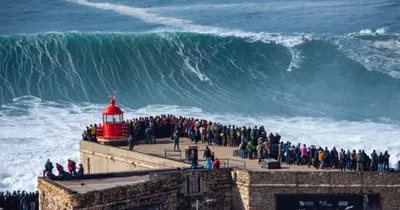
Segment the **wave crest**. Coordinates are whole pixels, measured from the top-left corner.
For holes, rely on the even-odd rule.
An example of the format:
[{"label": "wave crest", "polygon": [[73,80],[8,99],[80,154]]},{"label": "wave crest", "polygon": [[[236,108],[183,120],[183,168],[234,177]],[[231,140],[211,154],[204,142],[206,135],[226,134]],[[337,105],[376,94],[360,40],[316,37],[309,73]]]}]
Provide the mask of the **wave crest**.
[{"label": "wave crest", "polygon": [[[367,90],[369,78],[374,77],[373,83],[380,84],[384,79],[386,88],[398,88],[397,83],[393,80],[375,72],[382,72],[395,77],[399,71],[393,51],[382,37],[370,38],[323,36],[314,35],[310,37],[311,41],[305,43],[301,42],[301,34],[284,35],[267,33],[250,34],[203,34],[184,32],[159,31],[143,33],[85,33],[75,32],[4,36],[0,36],[0,99],[3,104],[14,98],[26,95],[31,95],[42,99],[59,101],[103,103],[110,89],[117,90],[121,103],[134,107],[141,107],[150,104],[174,104],[197,107],[212,110],[279,113],[326,116],[346,115],[362,117],[366,114],[352,108],[352,104],[358,104],[357,97],[366,94],[363,89],[353,88],[359,85]],[[333,92],[338,95],[343,91],[347,92],[343,99],[325,97]],[[389,113],[372,106],[370,111],[380,113],[387,118]],[[342,84],[346,79],[346,74],[350,75],[352,83]],[[334,81],[330,87],[319,81]],[[383,101],[390,97],[388,93],[381,96]],[[391,104],[383,106],[390,108]],[[365,71],[364,67],[372,72]],[[371,99],[371,103],[377,103]],[[340,88],[335,86],[341,84]]]}]

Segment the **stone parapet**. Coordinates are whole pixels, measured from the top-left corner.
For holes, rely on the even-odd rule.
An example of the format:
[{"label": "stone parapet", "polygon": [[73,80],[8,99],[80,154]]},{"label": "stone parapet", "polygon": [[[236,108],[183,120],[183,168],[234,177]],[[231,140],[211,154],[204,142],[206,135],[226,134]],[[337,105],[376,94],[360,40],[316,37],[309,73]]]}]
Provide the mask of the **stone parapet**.
[{"label": "stone parapet", "polygon": [[195,170],[166,172],[150,175],[150,181],[121,186],[114,187],[106,189],[89,191],[85,193],[78,193],[63,187],[62,182],[57,182],[39,178],[40,202],[41,209],[132,209],[145,206],[158,206],[162,209],[170,210],[181,209],[190,209],[198,200],[202,206],[207,206],[213,209],[225,209],[227,210],[232,208],[232,181],[230,168],[213,170]]}]

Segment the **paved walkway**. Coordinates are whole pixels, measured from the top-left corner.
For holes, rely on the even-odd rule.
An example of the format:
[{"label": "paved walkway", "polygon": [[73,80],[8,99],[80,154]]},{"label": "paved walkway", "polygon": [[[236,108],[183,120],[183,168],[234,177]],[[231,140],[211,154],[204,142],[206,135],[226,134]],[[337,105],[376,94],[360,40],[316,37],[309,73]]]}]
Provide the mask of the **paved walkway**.
[{"label": "paved walkway", "polygon": [[[229,166],[236,166],[242,168],[245,164],[247,170],[258,171],[322,171],[313,167],[301,166],[290,165],[282,164],[282,169],[269,169],[261,168],[258,163],[258,159],[248,160],[250,159],[242,159],[239,157],[233,155],[233,150],[238,148],[213,146],[209,146],[212,152],[214,152],[215,157],[220,159],[221,163],[221,167],[224,163],[227,164],[229,160]],[[140,143],[135,146],[133,150],[136,151],[147,154],[156,155],[156,156],[165,157],[165,150],[173,151],[173,141],[169,139],[157,139],[157,144],[152,144]],[[185,157],[185,153],[184,151],[185,147],[195,145],[193,142],[186,138],[181,138],[180,141],[181,157],[179,152],[167,152],[167,158],[169,158],[184,161]],[[199,164],[204,165],[205,160],[203,157],[203,150],[205,149],[206,143],[201,143],[201,140],[197,145],[199,149]],[[126,145],[122,148],[128,148]]]}]

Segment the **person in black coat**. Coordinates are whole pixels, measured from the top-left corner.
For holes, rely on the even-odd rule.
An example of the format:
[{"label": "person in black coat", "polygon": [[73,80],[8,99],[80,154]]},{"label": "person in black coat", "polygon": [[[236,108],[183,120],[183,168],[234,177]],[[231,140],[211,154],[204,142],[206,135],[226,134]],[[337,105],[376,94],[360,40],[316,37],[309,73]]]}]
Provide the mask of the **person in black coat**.
[{"label": "person in black coat", "polygon": [[210,159],[213,163],[215,161],[215,157],[214,152],[211,152],[211,156]]},{"label": "person in black coat", "polygon": [[385,151],[384,156],[383,154],[384,160],[383,167],[384,171],[389,171],[389,162],[390,154],[389,156],[388,151]]},{"label": "person in black coat", "polygon": [[5,196],[2,191],[1,193],[0,191],[0,208],[4,208],[5,206],[4,207],[5,203]]},{"label": "person in black coat", "polygon": [[77,179],[78,181],[84,178],[84,169],[82,164],[79,164],[79,168],[77,174]]},{"label": "person in black coat", "polygon": [[193,169],[197,169],[198,165],[198,160],[197,155],[196,155],[194,150],[193,149],[190,156],[191,168]]},{"label": "person in black coat", "polygon": [[375,150],[374,149],[372,154],[371,152],[371,163],[372,161],[371,170],[373,171],[377,171],[378,169],[378,156]]},{"label": "person in black coat", "polygon": [[12,198],[11,193],[7,191],[5,198],[4,210],[5,209],[12,209]]},{"label": "person in black coat", "polygon": [[383,152],[381,152],[378,157],[378,172],[383,172],[383,167],[385,158],[384,157],[382,153]]},{"label": "person in black coat", "polygon": [[206,147],[203,155],[203,159],[204,157],[206,159],[211,157],[211,151],[207,145]]}]

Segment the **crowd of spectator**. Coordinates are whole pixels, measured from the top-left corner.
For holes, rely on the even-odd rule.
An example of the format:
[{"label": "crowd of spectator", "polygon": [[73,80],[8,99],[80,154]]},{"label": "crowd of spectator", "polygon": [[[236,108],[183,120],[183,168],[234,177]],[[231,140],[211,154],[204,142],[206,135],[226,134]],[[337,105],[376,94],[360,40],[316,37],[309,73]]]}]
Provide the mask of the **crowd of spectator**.
[{"label": "crowd of spectator", "polygon": [[39,195],[37,191],[36,192],[16,191],[11,192],[7,191],[8,192],[0,192],[0,209],[9,210],[38,210],[39,208]]},{"label": "crowd of spectator", "polygon": [[279,160],[288,164],[299,165],[304,165],[310,167],[312,166],[316,168],[325,169],[338,169],[342,171],[350,170],[355,171],[375,171],[382,172],[391,170],[389,166],[390,155],[389,155],[388,151],[377,153],[374,149],[369,156],[364,150],[357,150],[341,149],[338,151],[334,146],[330,151],[327,147],[323,148],[312,145],[308,147],[304,144],[303,145],[299,144],[296,147],[289,142],[284,143],[281,141],[279,149]]},{"label": "crowd of spectator", "polygon": [[[357,150],[341,149],[338,151],[334,146],[330,151],[327,147],[323,148],[312,145],[307,147],[305,144],[292,145],[288,140],[285,144],[278,133],[267,132],[263,125],[256,127],[246,126],[226,125],[201,119],[170,115],[161,115],[159,116],[141,117],[125,121],[129,129],[130,136],[129,143],[131,144],[130,149],[133,149],[133,142],[138,142],[142,140],[146,143],[156,143],[156,138],[171,138],[174,143],[174,150],[179,150],[179,138],[184,137],[189,138],[195,145],[199,142],[205,143],[209,146],[220,146],[238,148],[240,152],[239,157],[252,159],[257,158],[260,164],[264,158],[273,158],[285,163],[295,165],[301,165],[323,169],[338,169],[344,171],[348,170],[371,171],[390,171],[389,162],[390,156],[388,151],[378,153],[374,150],[369,156],[364,150],[355,151]],[[83,134],[84,140],[96,139],[96,131],[98,126],[96,124],[87,127]]]}]

